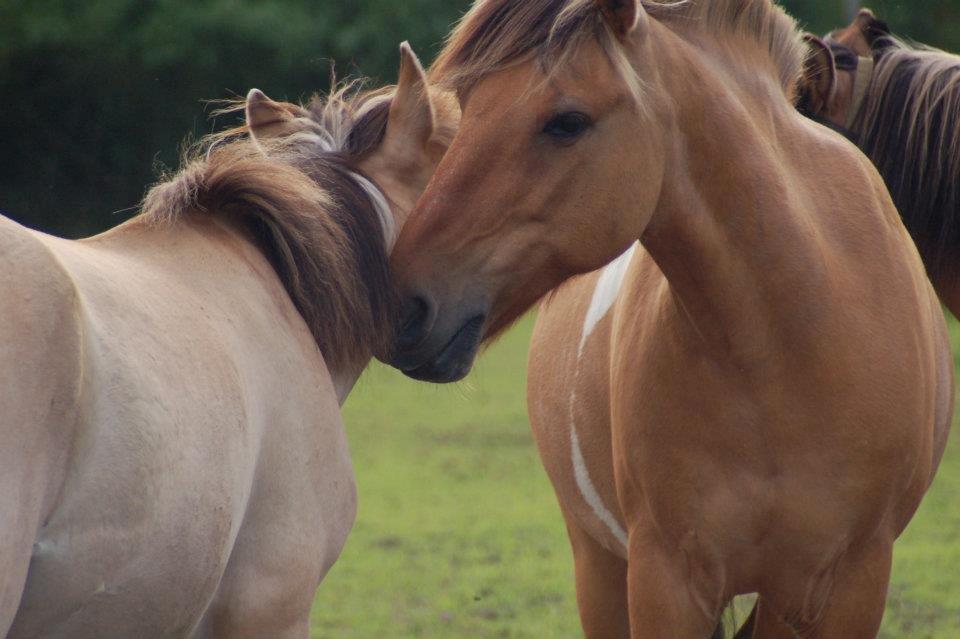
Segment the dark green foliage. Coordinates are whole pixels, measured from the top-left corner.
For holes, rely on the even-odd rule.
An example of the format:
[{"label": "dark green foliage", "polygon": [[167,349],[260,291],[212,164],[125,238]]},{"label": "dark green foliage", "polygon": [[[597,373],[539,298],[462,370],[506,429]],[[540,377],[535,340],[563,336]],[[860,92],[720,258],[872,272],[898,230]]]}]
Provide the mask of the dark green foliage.
[{"label": "dark green foliage", "polygon": [[186,135],[202,135],[211,129],[204,100],[242,95],[251,87],[259,87],[273,97],[295,99],[328,86],[331,60],[336,60],[339,74],[363,72],[388,82],[395,79],[398,42],[408,38],[419,53],[429,59],[466,3],[429,0],[164,0],[103,0],[88,2],[49,0],[0,0],[0,139],[4,144],[0,163],[0,209],[27,225],[71,236],[87,234],[111,226],[128,217],[155,176],[155,163],[176,166],[179,146]]},{"label": "dark green foliage", "polygon": [[[960,51],[960,1],[954,0],[865,0],[859,5],[868,7],[889,23],[895,33],[951,51]],[[848,6],[853,4],[844,0],[778,0],[784,7],[801,21],[805,28],[820,35],[849,23]]]},{"label": "dark green foliage", "polygon": [[[254,85],[276,98],[295,99],[327,86],[330,60],[336,60],[340,72],[365,73],[387,82],[395,78],[398,42],[408,38],[423,58],[429,61],[452,23],[469,4],[469,0],[99,0],[84,2],[58,0],[0,0],[0,179],[0,210],[31,226],[70,236],[88,234],[115,224],[129,216],[156,173],[155,164],[176,165],[178,149],[185,136],[206,134],[211,128],[204,100],[242,95]],[[953,50],[960,50],[960,0],[878,0],[873,6],[899,33]],[[846,22],[845,0],[784,0],[784,4],[812,30],[822,32]]]}]

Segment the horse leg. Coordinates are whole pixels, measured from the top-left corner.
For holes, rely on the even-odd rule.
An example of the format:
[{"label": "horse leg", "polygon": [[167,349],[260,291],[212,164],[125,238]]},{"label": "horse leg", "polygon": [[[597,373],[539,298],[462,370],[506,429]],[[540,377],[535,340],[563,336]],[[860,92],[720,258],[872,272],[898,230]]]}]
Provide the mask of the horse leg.
[{"label": "horse leg", "polygon": [[309,612],[321,570],[309,552],[303,551],[304,560],[302,566],[290,561],[283,549],[277,551],[270,541],[283,538],[273,529],[270,536],[260,534],[263,526],[245,524],[237,540],[217,592],[200,625],[191,635],[192,639],[224,639],[232,637],[275,637],[279,639],[307,639],[310,633]]},{"label": "horse leg", "polygon": [[[317,587],[340,554],[356,515],[356,490],[349,456],[335,398],[331,391],[329,401],[333,409],[317,423],[307,423],[305,433],[323,433],[323,437],[303,442],[297,426],[275,421],[264,431],[284,444],[279,446],[268,440],[262,446],[251,497],[217,592],[195,636],[213,639],[240,637],[269,637],[279,639],[307,639],[310,634],[309,616]],[[288,449],[298,444],[297,453]]]},{"label": "horse leg", "polygon": [[839,637],[846,639],[875,639],[879,631],[884,611],[892,561],[892,540],[876,539],[859,549],[852,549],[839,565],[827,605],[821,618],[809,628],[801,628],[799,635],[804,639],[831,639]]},{"label": "horse leg", "polygon": [[750,639],[754,637],[754,631],[757,621],[758,610],[760,606],[760,601],[758,597],[747,618],[737,631],[733,639]]},{"label": "horse leg", "polygon": [[652,540],[655,535],[631,531],[628,568],[628,587],[631,639],[703,639],[714,636],[724,605],[722,568],[711,560],[694,536],[680,542],[679,548],[669,549]]},{"label": "horse leg", "polygon": [[796,631],[785,622],[772,608],[769,603],[764,603],[759,597],[747,622],[734,639],[793,639],[797,639],[798,635]]},{"label": "horse leg", "polygon": [[629,639],[630,635],[627,595],[627,562],[602,546],[570,517],[565,517],[574,560],[577,603],[584,634],[587,639]]}]

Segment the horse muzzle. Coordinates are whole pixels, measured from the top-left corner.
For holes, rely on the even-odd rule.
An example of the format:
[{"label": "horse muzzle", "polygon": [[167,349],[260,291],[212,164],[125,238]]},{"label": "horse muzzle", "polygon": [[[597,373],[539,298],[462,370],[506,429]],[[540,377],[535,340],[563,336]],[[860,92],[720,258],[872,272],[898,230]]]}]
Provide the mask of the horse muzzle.
[{"label": "horse muzzle", "polygon": [[[483,337],[486,312],[471,312],[460,315],[467,318],[458,322],[443,322],[431,297],[424,295],[411,295],[405,300],[402,307],[400,327],[396,338],[394,354],[388,363],[413,379],[437,383],[447,383],[461,380],[469,373]],[[452,329],[445,326],[452,325]]]}]

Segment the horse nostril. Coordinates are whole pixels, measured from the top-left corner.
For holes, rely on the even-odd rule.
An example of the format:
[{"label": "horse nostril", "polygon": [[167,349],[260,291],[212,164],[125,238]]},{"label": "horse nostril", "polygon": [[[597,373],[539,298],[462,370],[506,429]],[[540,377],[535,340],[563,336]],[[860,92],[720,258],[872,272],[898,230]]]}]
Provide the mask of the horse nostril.
[{"label": "horse nostril", "polygon": [[405,300],[401,308],[401,316],[400,329],[397,341],[398,350],[404,350],[416,347],[422,342],[429,329],[428,322],[431,306],[423,296],[415,295]]}]

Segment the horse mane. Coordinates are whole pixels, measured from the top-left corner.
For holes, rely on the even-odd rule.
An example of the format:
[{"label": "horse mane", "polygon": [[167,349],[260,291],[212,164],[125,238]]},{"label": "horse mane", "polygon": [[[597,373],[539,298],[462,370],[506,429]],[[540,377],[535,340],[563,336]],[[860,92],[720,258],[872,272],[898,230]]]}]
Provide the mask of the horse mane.
[{"label": "horse mane", "polygon": [[[615,68],[639,94],[639,84],[616,36],[607,25],[595,0],[542,0],[535,2],[520,0],[477,0],[451,34],[431,70],[431,81],[456,90],[467,90],[483,77],[499,69],[536,57],[548,74],[563,64],[581,44],[591,38],[599,43]],[[651,17],[673,27],[693,26],[702,30],[741,37],[759,44],[767,53],[777,72],[777,78],[786,95],[792,96],[806,53],[796,21],[769,0],[641,0],[643,7]]]},{"label": "horse mane", "polygon": [[864,101],[852,125],[860,147],[876,166],[883,177],[906,226],[917,245],[930,275],[946,267],[945,260],[960,251],[960,57],[920,45],[910,45],[890,37],[884,37],[874,43],[875,70]]},{"label": "horse mane", "polygon": [[[328,365],[337,368],[373,354],[387,354],[393,329],[395,307],[381,215],[392,215],[381,192],[353,167],[355,161],[378,146],[384,135],[392,90],[361,92],[353,84],[341,87],[326,97],[315,96],[305,108],[325,136],[320,149],[283,138],[253,142],[245,125],[208,136],[185,153],[180,170],[148,190],[140,216],[150,223],[169,224],[188,216],[205,215],[225,219],[243,230],[269,261],[294,304],[303,317]],[[235,102],[219,112],[242,110],[242,102]]]}]

